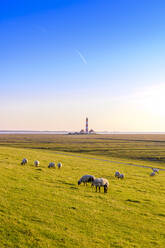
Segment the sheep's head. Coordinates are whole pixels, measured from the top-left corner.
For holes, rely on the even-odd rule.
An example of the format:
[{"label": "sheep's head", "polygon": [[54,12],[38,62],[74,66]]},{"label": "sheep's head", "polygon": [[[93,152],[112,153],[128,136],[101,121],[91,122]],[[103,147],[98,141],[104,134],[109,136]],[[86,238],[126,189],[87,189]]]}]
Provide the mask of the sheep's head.
[{"label": "sheep's head", "polygon": [[108,185],[106,183],[104,186],[104,193],[107,193],[108,189]]},{"label": "sheep's head", "polygon": [[79,186],[81,184],[81,180],[79,180],[78,183]]}]

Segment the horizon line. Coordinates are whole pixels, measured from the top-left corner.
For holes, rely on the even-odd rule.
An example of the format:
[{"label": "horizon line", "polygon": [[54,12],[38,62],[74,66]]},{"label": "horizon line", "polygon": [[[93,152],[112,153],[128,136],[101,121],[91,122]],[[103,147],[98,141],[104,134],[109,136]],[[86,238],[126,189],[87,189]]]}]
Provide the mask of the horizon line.
[{"label": "horizon line", "polygon": [[[106,134],[106,133],[109,134],[165,134],[165,131],[110,131],[104,130],[106,131],[99,130],[101,131],[95,131],[96,134],[103,134],[101,133]],[[22,132],[26,133],[33,132],[31,133],[35,132],[39,133],[46,132],[46,133],[53,132],[60,133],[64,132],[62,133],[66,133],[79,132],[77,131],[60,130],[19,130],[15,129],[3,130],[4,129],[0,130],[0,133],[11,132],[11,133],[14,132],[18,133]]]}]

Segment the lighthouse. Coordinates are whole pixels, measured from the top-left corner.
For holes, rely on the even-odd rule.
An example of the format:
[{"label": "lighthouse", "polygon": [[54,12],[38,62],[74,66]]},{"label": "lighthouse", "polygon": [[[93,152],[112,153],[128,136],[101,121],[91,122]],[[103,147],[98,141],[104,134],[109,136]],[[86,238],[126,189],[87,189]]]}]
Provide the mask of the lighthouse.
[{"label": "lighthouse", "polygon": [[86,128],[85,131],[86,129],[86,134],[88,134],[88,118],[86,116]]}]

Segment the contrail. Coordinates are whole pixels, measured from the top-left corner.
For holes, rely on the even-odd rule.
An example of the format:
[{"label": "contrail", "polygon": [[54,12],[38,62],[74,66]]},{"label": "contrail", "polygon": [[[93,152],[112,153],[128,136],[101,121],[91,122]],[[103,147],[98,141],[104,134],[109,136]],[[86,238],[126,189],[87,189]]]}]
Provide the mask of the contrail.
[{"label": "contrail", "polygon": [[85,58],[80,51],[76,49],[76,51],[79,56],[84,64],[87,64],[87,62]]}]

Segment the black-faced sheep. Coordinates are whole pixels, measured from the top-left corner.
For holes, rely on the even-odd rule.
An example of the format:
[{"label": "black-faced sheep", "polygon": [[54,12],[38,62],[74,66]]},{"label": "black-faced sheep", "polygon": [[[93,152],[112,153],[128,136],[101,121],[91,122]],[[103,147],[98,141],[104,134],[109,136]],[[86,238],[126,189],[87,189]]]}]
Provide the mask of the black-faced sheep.
[{"label": "black-faced sheep", "polygon": [[55,168],[55,163],[54,162],[50,162],[48,166],[48,168]]},{"label": "black-faced sheep", "polygon": [[24,158],[21,163],[21,165],[24,165],[28,163],[28,160],[25,158]]},{"label": "black-faced sheep", "polygon": [[94,181],[95,177],[91,175],[86,175],[82,176],[79,180],[78,183],[79,186],[83,181],[84,185],[87,185],[88,182],[92,183]]}]

